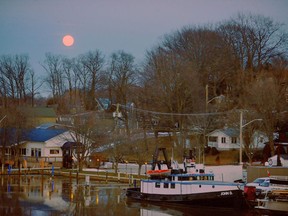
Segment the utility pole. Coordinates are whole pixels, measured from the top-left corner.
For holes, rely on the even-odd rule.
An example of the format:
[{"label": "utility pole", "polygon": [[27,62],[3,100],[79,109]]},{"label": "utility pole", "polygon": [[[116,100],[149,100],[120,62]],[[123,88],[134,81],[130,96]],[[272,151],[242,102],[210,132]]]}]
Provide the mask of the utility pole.
[{"label": "utility pole", "polygon": [[240,114],[240,134],[239,136],[241,137],[239,138],[240,140],[239,139],[240,143],[239,160],[239,164],[241,165],[243,164],[242,159],[242,153],[243,137],[243,133],[242,135],[243,131],[242,133],[243,125],[243,112],[241,109]]},{"label": "utility pole", "polygon": [[241,110],[240,113],[240,129],[239,127],[240,131],[239,131],[240,133],[239,138],[240,144],[239,159],[239,164],[241,165],[243,164],[242,160],[242,156],[243,140],[243,128],[249,124],[255,121],[261,121],[264,119],[256,119],[252,120],[247,123],[243,125],[243,110]]},{"label": "utility pole", "polygon": [[208,86],[209,88],[208,84],[206,84],[205,91],[205,98],[206,96],[205,101],[205,111],[207,114],[208,106],[208,92],[209,94],[208,90]]},{"label": "utility pole", "polygon": [[[2,163],[2,167],[1,170],[3,174],[4,172],[4,163]],[[0,121],[0,125],[2,122],[7,116],[5,115]],[[5,158],[5,155],[4,156]],[[0,162],[1,162],[1,161],[0,160]]]}]

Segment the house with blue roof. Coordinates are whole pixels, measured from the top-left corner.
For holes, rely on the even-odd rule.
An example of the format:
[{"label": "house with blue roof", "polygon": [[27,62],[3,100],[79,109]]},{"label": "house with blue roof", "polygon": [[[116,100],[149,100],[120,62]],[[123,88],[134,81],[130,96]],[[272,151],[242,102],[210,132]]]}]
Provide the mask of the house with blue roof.
[{"label": "house with blue roof", "polygon": [[[89,148],[92,146],[93,142],[90,140],[79,135],[75,135],[73,131],[63,128],[59,125],[55,124],[54,126],[33,128],[22,133],[22,141],[17,143],[15,142],[11,145],[11,149],[17,145],[17,148],[20,154],[20,161],[24,159],[27,161],[30,166],[34,166],[42,162],[44,162],[44,167],[51,163],[55,166],[65,167],[68,168],[67,163],[68,157],[71,164],[71,161],[78,162],[76,157],[78,149],[78,146],[85,147],[80,149],[82,156],[84,158],[89,156],[90,152]],[[85,145],[81,143],[85,143]]]},{"label": "house with blue roof", "polygon": [[[217,129],[211,132],[206,135],[208,142],[207,140],[207,145],[210,147],[214,147],[218,149],[219,150],[224,150],[239,149],[240,147],[240,134],[239,129],[231,128],[224,128],[222,129]],[[252,137],[251,146],[252,144],[255,149],[263,149],[265,145],[265,144],[268,140],[268,137],[263,133],[259,131],[255,131]],[[244,145],[244,141],[243,139],[243,143]]]},{"label": "house with blue roof", "polygon": [[[7,150],[6,153],[11,159],[15,154],[14,149],[18,149],[20,160],[26,159],[27,162],[39,162],[41,160],[47,163],[62,162],[63,158],[63,153],[61,148],[65,143],[70,142],[75,142],[72,133],[66,129],[52,129],[34,128],[32,129],[28,129],[21,132],[21,135],[16,142],[15,136],[17,132],[15,129],[11,129],[9,132],[11,139],[9,139],[9,143],[5,146]],[[17,146],[17,148],[14,147]]]},{"label": "house with blue roof", "polygon": [[63,129],[31,129],[27,135],[26,139],[21,144],[21,151],[24,152],[26,157],[35,157],[36,159],[40,158],[44,158],[45,162],[58,161],[62,161],[62,153],[61,148],[64,143],[73,139],[70,135],[70,133]]}]

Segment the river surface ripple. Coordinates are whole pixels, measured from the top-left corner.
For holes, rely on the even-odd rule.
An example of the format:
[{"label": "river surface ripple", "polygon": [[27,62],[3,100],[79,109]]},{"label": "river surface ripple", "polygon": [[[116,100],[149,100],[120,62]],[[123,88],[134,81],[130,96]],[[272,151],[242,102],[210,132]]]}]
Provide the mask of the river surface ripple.
[{"label": "river surface ripple", "polygon": [[114,215],[120,216],[124,215],[139,216],[158,216],[177,215],[181,216],[196,215],[208,215],[212,216],[225,215],[258,215],[256,212],[238,209],[224,208],[219,208],[208,206],[202,206],[180,205],[162,203],[157,205],[149,203],[142,203],[129,200],[126,198],[125,191],[128,185],[113,183],[109,183],[93,181],[85,182],[85,179],[79,180],[77,184],[75,179],[71,179],[57,176],[53,177],[49,176],[33,175],[24,175],[16,176],[1,176],[0,187],[0,216],[22,216],[26,215],[33,216],[48,216],[71,215],[75,216]]}]

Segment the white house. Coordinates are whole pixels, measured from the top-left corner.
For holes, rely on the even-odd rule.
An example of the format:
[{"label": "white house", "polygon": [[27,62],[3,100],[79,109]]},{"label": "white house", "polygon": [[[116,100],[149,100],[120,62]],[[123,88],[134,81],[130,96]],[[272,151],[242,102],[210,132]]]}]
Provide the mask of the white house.
[{"label": "white house", "polygon": [[[277,159],[278,155],[275,155],[271,157],[268,159],[267,165],[265,162],[265,165],[270,166],[277,166]],[[279,155],[281,163],[282,166],[287,167],[288,167],[288,155],[284,154],[280,154],[282,155]]]},{"label": "white house", "polygon": [[62,161],[62,157],[63,155],[61,147],[67,142],[72,142],[74,140],[70,132],[66,130],[62,129],[45,129],[37,128],[28,131],[24,136],[23,140],[19,147],[21,156],[32,159],[34,158],[37,160],[40,158],[44,158],[46,162],[51,162]]},{"label": "white house", "polygon": [[[209,147],[214,147],[218,149],[218,150],[222,150],[239,149],[240,147],[240,140],[239,136],[240,134],[238,129],[230,128],[226,128],[222,129],[218,129],[211,132],[206,135],[208,140],[207,143]],[[264,148],[265,144],[268,140],[267,136],[261,132],[255,132],[253,135],[253,141],[252,146],[253,144],[254,148],[260,149]],[[244,141],[243,139],[243,143],[244,145]]]}]

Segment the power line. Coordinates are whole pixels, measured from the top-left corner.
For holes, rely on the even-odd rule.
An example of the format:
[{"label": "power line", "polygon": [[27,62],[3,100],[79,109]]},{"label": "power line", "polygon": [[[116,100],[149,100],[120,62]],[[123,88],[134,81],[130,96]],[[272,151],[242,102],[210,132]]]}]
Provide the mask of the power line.
[{"label": "power line", "polygon": [[162,115],[179,116],[203,116],[220,115],[227,114],[232,112],[234,111],[222,112],[204,113],[167,113],[154,111],[142,109],[133,107],[133,108],[130,106],[118,104],[112,104],[112,105],[117,107],[118,106],[122,108],[128,109],[131,110],[140,112],[153,114],[158,115]]}]

